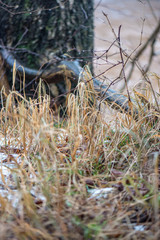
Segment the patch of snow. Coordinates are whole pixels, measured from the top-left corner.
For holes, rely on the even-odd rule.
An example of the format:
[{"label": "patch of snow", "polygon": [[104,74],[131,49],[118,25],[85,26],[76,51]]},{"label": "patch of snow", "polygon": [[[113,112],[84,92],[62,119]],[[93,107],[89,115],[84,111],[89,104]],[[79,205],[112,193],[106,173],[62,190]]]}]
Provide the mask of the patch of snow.
[{"label": "patch of snow", "polygon": [[[16,190],[12,190],[10,191],[2,189],[0,189],[0,196],[4,198],[8,199],[8,200],[14,208],[18,208],[19,206],[19,202],[21,198],[21,197],[20,193]],[[1,207],[1,203],[0,205]]]},{"label": "patch of snow", "polygon": [[135,225],[134,228],[134,230],[139,231],[144,231],[145,229],[146,228],[142,225]]},{"label": "patch of snow", "polygon": [[39,193],[34,189],[33,188],[30,192],[32,196],[36,199],[37,199],[41,200],[43,203],[47,203],[45,202],[47,201],[45,196]]},{"label": "patch of snow", "polygon": [[111,193],[113,190],[113,188],[101,188],[99,189],[89,189],[88,192],[92,195],[88,198],[90,199],[94,199],[92,198],[98,199],[103,198],[107,198],[109,193]]}]

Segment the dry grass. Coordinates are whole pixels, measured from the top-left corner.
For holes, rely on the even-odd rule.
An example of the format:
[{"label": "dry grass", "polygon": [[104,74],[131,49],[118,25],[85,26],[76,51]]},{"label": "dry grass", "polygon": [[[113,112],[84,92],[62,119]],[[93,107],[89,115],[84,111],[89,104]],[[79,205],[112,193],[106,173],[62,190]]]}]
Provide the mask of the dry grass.
[{"label": "dry grass", "polygon": [[[141,108],[141,113],[137,122],[131,115],[118,114],[117,117],[112,116],[113,120],[112,125],[105,121],[104,115],[98,112],[91,86],[79,83],[79,91],[76,96],[72,94],[68,96],[67,109],[68,113],[66,118],[62,119],[53,113],[49,106],[49,97],[43,95],[39,87],[39,98],[35,100],[28,100],[14,92],[9,95],[4,106],[1,111],[0,116],[1,136],[5,137],[3,148],[10,155],[14,148],[21,157],[20,162],[14,160],[15,165],[12,169],[10,179],[6,181],[2,173],[4,187],[12,196],[11,200],[0,195],[0,239],[31,239],[35,240],[42,239],[48,240],[53,239],[124,239],[158,239],[159,231],[159,205],[160,197],[158,192],[159,186],[159,175],[160,167],[159,163],[160,133],[159,115],[152,108],[145,112]],[[96,198],[90,196],[89,189],[102,188],[113,187],[113,191],[106,197]],[[136,230],[136,225],[142,225],[143,231]],[[137,101],[141,101],[139,97]]]}]

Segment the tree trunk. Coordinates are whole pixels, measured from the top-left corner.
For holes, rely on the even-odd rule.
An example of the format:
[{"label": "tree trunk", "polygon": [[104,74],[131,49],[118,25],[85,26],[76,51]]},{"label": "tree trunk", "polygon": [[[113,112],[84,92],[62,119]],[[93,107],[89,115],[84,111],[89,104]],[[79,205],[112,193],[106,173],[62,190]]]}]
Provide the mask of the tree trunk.
[{"label": "tree trunk", "polygon": [[[31,68],[39,69],[43,65],[45,68],[47,62],[52,62],[54,65],[64,58],[64,55],[79,59],[83,66],[87,61],[92,62],[93,46],[93,0],[45,0],[39,0],[35,1],[31,0],[5,0],[1,2],[0,15],[0,38],[1,42],[0,45],[4,45],[13,54],[15,58],[22,62],[22,64]],[[31,87],[35,89],[35,86]]]}]

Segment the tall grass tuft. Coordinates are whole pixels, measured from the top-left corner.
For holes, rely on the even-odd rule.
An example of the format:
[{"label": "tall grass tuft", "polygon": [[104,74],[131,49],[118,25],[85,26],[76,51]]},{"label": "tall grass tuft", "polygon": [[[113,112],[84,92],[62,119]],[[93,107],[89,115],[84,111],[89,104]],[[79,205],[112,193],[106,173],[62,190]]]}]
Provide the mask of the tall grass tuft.
[{"label": "tall grass tuft", "polygon": [[[0,151],[11,155],[15,150],[21,160],[14,159],[14,167],[10,168],[10,162],[7,167],[11,172],[10,178],[7,183],[1,170],[3,186],[0,196],[0,212],[1,216],[0,225],[0,239],[31,239],[35,240],[42,239],[146,239],[158,239],[159,229],[159,173],[160,167],[159,163],[160,133],[159,115],[155,110],[153,102],[148,108],[142,109],[137,120],[131,115],[112,112],[108,115],[105,111],[101,112],[97,106],[97,102],[92,83],[79,82],[77,94],[68,96],[67,107],[67,116],[62,119],[50,109],[50,97],[43,93],[41,82],[39,86],[39,96],[36,100],[27,99],[13,90],[7,98],[5,104],[0,113],[1,136],[4,140]],[[90,189],[104,189],[112,186],[112,190],[108,196],[91,197]],[[86,82],[91,78],[89,71],[85,78]],[[137,94],[136,102],[140,104],[141,99]],[[151,103],[148,96],[146,102]],[[2,194],[4,189],[8,195]],[[135,230],[141,226],[141,230]]]}]

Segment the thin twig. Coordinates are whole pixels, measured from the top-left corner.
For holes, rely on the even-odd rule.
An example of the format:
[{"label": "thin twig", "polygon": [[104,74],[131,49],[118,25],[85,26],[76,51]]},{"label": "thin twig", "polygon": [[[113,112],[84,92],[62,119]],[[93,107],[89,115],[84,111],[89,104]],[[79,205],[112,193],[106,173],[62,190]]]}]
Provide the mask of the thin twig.
[{"label": "thin twig", "polygon": [[158,34],[160,30],[160,19],[157,26],[148,39],[144,44],[139,50],[136,54],[131,60],[132,61],[131,64],[131,69],[129,74],[127,78],[127,81],[130,79],[134,69],[135,65],[135,63],[145,50],[149,44],[150,42],[154,41],[157,37]]},{"label": "thin twig", "polygon": [[106,18],[111,29],[114,35],[115,39],[117,39],[117,36],[114,30],[114,28],[113,28],[111,23],[109,19],[107,14],[106,13],[102,11],[102,12]]},{"label": "thin twig", "polygon": [[[142,25],[140,37],[140,41],[138,45],[129,55],[124,51],[123,52],[124,56],[127,57],[127,58],[124,64],[126,67],[126,65],[130,59],[131,61],[131,68],[127,78],[127,83],[130,79],[134,69],[134,65],[136,65],[136,63],[135,61],[133,65],[133,61],[132,56],[142,44],[142,41],[143,31],[145,19],[143,19],[143,23]],[[121,86],[120,91],[123,91],[125,87],[125,83]],[[121,69],[120,76],[122,75],[122,71]]]},{"label": "thin twig", "polygon": [[155,11],[154,11],[152,6],[150,0],[147,0],[147,2],[151,11],[151,12],[154,17],[157,22],[158,20],[158,19],[155,13]]},{"label": "thin twig", "polygon": [[120,54],[122,65],[122,70],[125,83],[126,91],[127,89],[128,100],[131,101],[131,100],[128,87],[127,82],[126,76],[125,73],[125,66],[123,56],[121,44],[120,34],[121,26],[120,24],[118,32],[118,37],[117,42],[118,40]]},{"label": "thin twig", "polygon": [[15,48],[19,45],[21,44],[22,40],[26,34],[27,34],[28,30],[26,27],[24,32],[14,47]]}]

